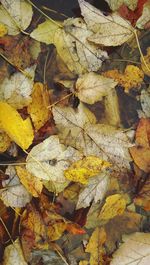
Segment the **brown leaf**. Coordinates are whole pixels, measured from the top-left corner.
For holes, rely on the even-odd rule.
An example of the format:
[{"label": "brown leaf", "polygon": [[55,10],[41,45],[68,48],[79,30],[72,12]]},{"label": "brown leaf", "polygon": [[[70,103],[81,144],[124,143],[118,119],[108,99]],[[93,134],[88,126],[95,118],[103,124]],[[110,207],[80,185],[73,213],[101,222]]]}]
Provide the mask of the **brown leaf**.
[{"label": "brown leaf", "polygon": [[141,147],[137,147],[136,146],[129,148],[130,152],[130,153],[136,165],[145,172],[147,173],[150,172],[150,148]]},{"label": "brown leaf", "polygon": [[135,197],[134,202],[137,205],[141,207],[146,211],[150,211],[150,175],[149,175],[144,185],[137,196]]}]

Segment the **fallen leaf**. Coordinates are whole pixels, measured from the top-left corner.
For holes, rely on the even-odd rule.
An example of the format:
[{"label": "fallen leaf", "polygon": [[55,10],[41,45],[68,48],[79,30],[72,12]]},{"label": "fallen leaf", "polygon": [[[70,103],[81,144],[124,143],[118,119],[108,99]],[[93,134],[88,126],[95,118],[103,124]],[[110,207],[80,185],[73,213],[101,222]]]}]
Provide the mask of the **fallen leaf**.
[{"label": "fallen leaf", "polygon": [[12,18],[10,16],[6,9],[1,5],[0,6],[0,23],[1,23],[6,27],[7,31],[8,34],[11,35],[17,35],[20,31],[19,29]]},{"label": "fallen leaf", "polygon": [[6,133],[2,131],[0,131],[0,153],[2,153],[6,151],[10,145],[11,144],[11,140],[10,139]]},{"label": "fallen leaf", "polygon": [[150,235],[147,233],[143,233],[137,232],[132,234],[123,236],[123,242],[117,251],[113,254],[113,258],[111,262],[110,261],[110,265],[116,265],[120,264],[124,265],[127,264],[132,263],[136,265],[145,265],[149,263],[150,255]]},{"label": "fallen leaf", "polygon": [[114,89],[117,84],[117,82],[110,78],[107,78],[103,76],[97,74],[93,72],[91,72],[89,73],[84,75],[78,78],[76,83],[76,87],[75,94],[81,101],[89,104],[93,104],[96,102],[101,100],[110,93],[110,91]]},{"label": "fallen leaf", "polygon": [[108,15],[106,16],[98,9],[93,6],[87,2],[83,0],[78,0],[81,11],[82,16],[83,16],[89,30],[90,29],[93,33],[89,38],[88,36],[88,40],[96,44],[100,44],[106,46],[117,46],[122,44],[128,40],[133,36],[134,29],[132,27],[129,22],[122,18],[116,13],[112,13],[112,15]]},{"label": "fallen leaf", "polygon": [[82,157],[80,153],[73,148],[71,147],[67,147],[67,148],[62,144],[60,144],[58,136],[50,136],[50,137],[34,147],[32,149],[28,155],[27,158],[27,164],[26,166],[28,171],[36,177],[41,179],[44,180],[44,184],[48,189],[57,193],[62,191],[69,183],[69,180],[66,179],[64,175],[64,170],[70,166],[70,164],[79,159]]},{"label": "fallen leaf", "polygon": [[81,191],[80,191],[76,207],[76,209],[85,208],[91,205],[89,204],[91,203],[93,199],[96,204],[98,201],[103,199],[107,190],[109,181],[109,174],[104,172],[102,172],[97,176],[89,180],[88,186],[87,184]]},{"label": "fallen leaf", "polygon": [[141,118],[138,124],[136,131],[136,136],[135,134],[136,139],[136,143],[141,146],[144,147],[150,147],[150,121],[149,119]]},{"label": "fallen leaf", "polygon": [[138,0],[131,0],[133,1],[129,0],[118,0],[120,1],[114,0],[106,0],[106,1],[109,5],[112,11],[116,11],[117,10],[124,4],[130,9],[133,11],[136,9]]},{"label": "fallen leaf", "polygon": [[1,0],[1,3],[3,6],[7,11],[14,22],[19,31],[24,30],[29,26],[32,19],[32,17],[33,13],[31,4],[24,0],[13,1],[11,0]]},{"label": "fallen leaf", "polygon": [[140,58],[141,62],[141,66],[144,73],[145,74],[148,76],[150,76],[150,69],[149,71],[150,67],[150,47],[148,47],[147,50],[147,52],[145,56],[143,55],[144,56]]},{"label": "fallen leaf", "polygon": [[33,197],[39,197],[39,195],[40,195],[42,191],[43,185],[40,179],[37,178],[28,172],[25,168],[20,166],[16,166],[16,171],[18,178],[19,176],[20,181],[27,190],[30,194],[31,193]]},{"label": "fallen leaf", "polygon": [[83,260],[79,262],[79,265],[88,265],[90,263],[88,261],[84,260]]},{"label": "fallen leaf", "polygon": [[10,179],[4,180],[2,182],[3,189],[0,191],[0,195],[2,200],[7,207],[19,207],[17,208],[23,207],[28,203],[31,201],[31,197],[27,190],[25,188],[20,182],[15,169],[13,166],[8,166],[5,173],[6,174],[10,177],[8,178]]},{"label": "fallen leaf", "polygon": [[85,230],[81,228],[78,224],[72,223],[68,223],[66,228],[68,232],[69,232],[74,235],[80,234],[84,234],[87,232]]},{"label": "fallen leaf", "polygon": [[31,263],[32,265],[36,265],[41,263],[43,265],[55,265],[53,264],[62,265],[66,265],[66,263],[65,259],[63,260],[61,256],[59,256],[57,252],[53,250],[49,249],[47,250],[34,250],[32,253],[32,258]]},{"label": "fallen leaf", "polygon": [[150,2],[149,0],[144,4],[143,9],[142,16],[138,19],[136,23],[136,27],[141,28],[139,29],[144,29],[144,27],[146,24],[146,23],[150,21]]},{"label": "fallen leaf", "polygon": [[2,37],[6,35],[7,33],[7,28],[4,24],[0,23],[0,37]]},{"label": "fallen leaf", "polygon": [[147,118],[150,118],[150,87],[146,90],[142,90],[141,93],[140,100],[142,108],[142,109],[144,113]]},{"label": "fallen leaf", "polygon": [[11,139],[12,140],[18,144],[22,149],[27,149],[32,143],[34,135],[33,136],[33,131],[31,122],[29,118],[28,118],[25,120],[23,120],[17,111],[12,107],[8,104],[4,102],[0,102],[0,110],[1,108],[0,117],[0,128],[6,132]]},{"label": "fallen leaf", "polygon": [[25,261],[21,246],[19,240],[20,239],[16,239],[13,244],[8,245],[5,249],[3,259],[3,265],[11,265],[15,264],[22,265],[27,265],[27,262]]},{"label": "fallen leaf", "polygon": [[99,215],[99,219],[109,221],[107,220],[111,219],[117,215],[122,215],[126,207],[126,202],[124,198],[123,199],[122,195],[118,194],[113,194],[115,195],[108,196],[106,199],[106,201],[102,208],[100,213]]},{"label": "fallen leaf", "polygon": [[17,109],[21,109],[25,106],[29,105],[29,104],[32,100],[31,96],[32,92],[33,83],[35,71],[35,67],[37,67],[35,65],[25,69],[25,72],[31,76],[33,78],[30,78],[19,72],[15,73],[10,78],[5,78],[0,86],[0,99],[1,101],[5,101],[13,107]]},{"label": "fallen leaf", "polygon": [[150,148],[140,147],[141,146],[137,147],[139,146],[134,146],[129,148],[130,153],[136,165],[145,172],[150,172],[150,158],[149,160],[150,154]]},{"label": "fallen leaf", "polygon": [[103,246],[106,240],[106,233],[103,227],[99,228],[100,227],[97,227],[92,234],[90,238],[89,242],[86,247],[86,249],[85,251],[90,253],[90,265],[100,265],[104,264],[103,261],[103,257],[105,253],[105,250]]},{"label": "fallen leaf", "polygon": [[70,180],[75,182],[79,182],[82,184],[87,184],[89,179],[89,178],[93,177],[103,170],[110,167],[112,165],[108,162],[104,161],[99,158],[95,156],[88,156],[84,158],[83,159],[73,163],[69,168],[64,171],[64,174],[66,178]]},{"label": "fallen leaf", "polygon": [[134,199],[134,203],[139,206],[143,208],[146,211],[150,211],[150,176],[148,176],[142,188],[138,194]]},{"label": "fallen leaf", "polygon": [[27,110],[30,115],[36,131],[37,131],[46,123],[50,116],[50,113],[47,107],[48,107],[49,103],[49,95],[45,88],[43,84],[38,82],[39,83],[35,83],[33,87],[32,97],[32,101],[28,106]]},{"label": "fallen leaf", "polygon": [[104,73],[103,75],[107,77],[111,78],[118,82],[124,89],[126,93],[129,93],[130,89],[134,88],[138,88],[141,84],[143,82],[144,74],[142,70],[136,66],[132,65],[128,65],[125,70],[124,74],[119,73],[119,71],[115,69],[116,70],[110,70]]}]

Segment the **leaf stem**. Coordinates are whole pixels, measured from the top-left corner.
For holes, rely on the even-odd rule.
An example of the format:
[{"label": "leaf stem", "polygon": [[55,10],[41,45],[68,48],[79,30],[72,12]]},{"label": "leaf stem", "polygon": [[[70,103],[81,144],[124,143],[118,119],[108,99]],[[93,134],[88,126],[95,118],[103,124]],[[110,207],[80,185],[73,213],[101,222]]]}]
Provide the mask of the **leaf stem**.
[{"label": "leaf stem", "polygon": [[72,91],[71,93],[65,96],[59,100],[48,106],[47,107],[47,108],[51,108],[60,102],[69,97],[74,94],[72,93]]}]

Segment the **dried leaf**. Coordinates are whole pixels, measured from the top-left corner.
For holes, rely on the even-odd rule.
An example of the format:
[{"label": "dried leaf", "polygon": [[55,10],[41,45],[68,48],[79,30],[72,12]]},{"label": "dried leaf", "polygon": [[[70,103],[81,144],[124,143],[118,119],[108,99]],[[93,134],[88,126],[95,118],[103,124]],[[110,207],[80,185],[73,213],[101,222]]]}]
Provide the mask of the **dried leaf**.
[{"label": "dried leaf", "polygon": [[118,0],[120,1],[116,0],[106,0],[106,1],[109,5],[112,11],[116,11],[117,10],[124,4],[130,9],[133,11],[136,9],[138,0]]},{"label": "dried leaf", "polygon": [[0,117],[0,128],[6,132],[11,139],[12,140],[18,144],[22,149],[27,149],[32,143],[34,135],[33,136],[33,131],[31,122],[29,118],[28,118],[25,120],[23,120],[17,111],[12,107],[8,104],[4,102],[0,102],[0,110],[1,108]]},{"label": "dried leaf", "polygon": [[104,205],[101,210],[99,217],[102,220],[104,220],[109,221],[107,220],[111,219],[117,215],[122,215],[126,207],[126,202],[124,198],[119,194],[113,194],[115,195],[108,196],[106,199],[106,201]]},{"label": "dried leaf", "polygon": [[[144,73],[145,74],[149,76],[150,76],[150,69],[149,71],[150,67],[150,47],[148,47],[147,50],[147,54],[144,56],[139,59],[141,60],[141,66]],[[144,57],[144,61],[143,58],[143,57]],[[149,5],[150,7],[150,4]]]},{"label": "dried leaf", "polygon": [[139,206],[143,208],[146,211],[150,211],[150,176],[148,176],[145,183],[144,184],[142,188],[138,194],[134,199],[134,203]]},{"label": "dried leaf", "polygon": [[33,87],[32,97],[32,101],[28,106],[28,112],[30,115],[36,131],[37,131],[46,123],[50,116],[50,113],[47,107],[48,107],[49,103],[49,95],[44,86],[42,83],[35,83]]},{"label": "dried leaf", "polygon": [[108,162],[104,161],[97,157],[93,156],[88,156],[84,158],[83,159],[73,163],[68,169],[64,171],[64,174],[66,178],[70,180],[75,182],[79,182],[83,184],[87,184],[88,183],[88,179],[95,176],[96,175],[101,171],[111,166],[112,165]]},{"label": "dried leaf", "polygon": [[141,28],[139,29],[143,29],[146,24],[146,23],[150,21],[150,1],[148,0],[144,5],[142,15],[137,21],[136,23],[136,27]]},{"label": "dried leaf", "polygon": [[6,35],[7,33],[7,28],[4,24],[0,23],[0,37],[2,37]]},{"label": "dried leaf", "polygon": [[63,145],[59,143],[59,141],[58,136],[50,136],[49,138],[32,148],[32,149],[27,157],[27,164],[26,166],[28,171],[36,177],[45,180],[44,185],[51,191],[57,192],[57,193],[61,191],[67,186],[69,182],[64,176],[64,170],[69,167],[71,163],[81,158],[82,157],[80,153],[73,148],[69,147],[67,148]]},{"label": "dried leaf", "polygon": [[20,31],[23,30],[24,30],[29,26],[32,19],[33,12],[32,11],[32,7],[27,1],[23,0],[14,1],[12,0],[1,0],[1,3],[3,6],[5,8]]},{"label": "dried leaf", "polygon": [[19,207],[17,208],[23,207],[28,203],[31,201],[31,197],[27,190],[25,188],[20,182],[15,169],[13,166],[8,166],[8,168],[6,170],[5,174],[9,175],[9,179],[5,180],[2,181],[2,186],[5,188],[0,191],[1,198],[6,206],[15,207]]},{"label": "dried leaf", "polygon": [[150,118],[150,87],[146,90],[142,90],[141,93],[140,100],[142,108],[142,109],[144,113],[147,118]]},{"label": "dried leaf", "polygon": [[85,208],[89,206],[93,199],[96,204],[100,199],[101,201],[104,197],[108,187],[109,178],[109,174],[104,172],[102,172],[97,176],[89,180],[89,182],[84,189],[80,191],[76,207],[76,209]]},{"label": "dried leaf", "polygon": [[123,238],[123,243],[119,248],[113,255],[113,258],[110,264],[111,265],[116,265],[120,264],[123,265],[131,263],[137,265],[144,265],[149,264],[150,254],[150,234],[142,233],[137,232],[129,235],[124,235]]},{"label": "dried leaf", "polygon": [[1,5],[0,6],[0,22],[5,26],[7,30],[9,35],[17,35],[20,31],[19,29],[12,18],[10,16],[6,9]]},{"label": "dried leaf", "polygon": [[35,71],[35,67],[37,67],[35,65],[25,69],[26,73],[31,74],[29,75],[33,77],[31,78],[30,78],[19,72],[13,74],[10,78],[11,79],[5,78],[4,80],[0,86],[0,99],[1,101],[5,101],[12,106],[17,109],[20,109],[29,104],[32,100],[31,96],[32,92],[33,83]]},{"label": "dried leaf", "polygon": [[144,147],[149,147],[150,145],[150,121],[149,119],[141,118],[138,124],[138,126],[136,130],[136,143],[141,146]]},{"label": "dried leaf", "polygon": [[0,132],[0,154],[2,151],[2,153],[6,151],[10,145],[11,141],[7,134],[5,132],[1,131]]},{"label": "dried leaf", "polygon": [[18,176],[20,180],[20,181],[27,190],[30,194],[31,193],[33,197],[39,197],[39,196],[42,191],[43,185],[40,179],[39,179],[35,177],[31,174],[24,168],[20,166],[16,166],[16,171]]},{"label": "dried leaf", "polygon": [[110,93],[110,91],[114,89],[117,84],[117,82],[109,78],[107,78],[105,77],[92,72],[89,73],[84,75],[78,78],[77,82],[76,83],[76,88],[75,93],[78,98],[82,101],[89,104],[93,104],[96,102],[101,100]]},{"label": "dried leaf", "polygon": [[106,239],[106,233],[104,229],[105,228],[96,228],[93,233],[91,237],[90,238],[89,243],[88,243],[85,251],[90,253],[90,265],[103,265],[103,256],[105,253],[105,251],[103,245],[105,243]]},{"label": "dried leaf", "polygon": [[16,239],[14,243],[10,245],[8,245],[5,249],[3,259],[3,265],[15,265],[13,264],[20,265],[27,265],[27,262],[25,261],[21,246],[19,240],[20,239]]},{"label": "dried leaf", "polygon": [[88,39],[89,41],[106,46],[117,46],[122,44],[128,40],[132,37],[134,33],[133,34],[134,29],[132,27],[129,22],[122,18],[116,13],[114,13],[111,15],[106,16],[99,10],[91,5],[87,2],[83,0],[78,0],[81,9],[81,13],[84,18],[84,19],[87,24],[88,29],[90,29],[93,33]]},{"label": "dried leaf", "polygon": [[125,70],[124,74],[119,73],[119,71],[117,70],[111,70],[104,73],[104,76],[111,78],[112,78],[118,82],[124,89],[126,93],[129,93],[130,89],[134,88],[138,88],[141,84],[143,81],[144,75],[143,71],[136,66],[132,65],[128,65]]}]

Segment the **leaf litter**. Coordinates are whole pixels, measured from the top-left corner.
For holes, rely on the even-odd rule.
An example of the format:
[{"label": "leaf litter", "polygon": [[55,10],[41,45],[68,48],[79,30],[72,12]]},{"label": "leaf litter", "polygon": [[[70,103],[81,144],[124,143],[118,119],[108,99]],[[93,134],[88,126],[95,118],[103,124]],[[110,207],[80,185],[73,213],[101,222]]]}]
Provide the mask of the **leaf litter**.
[{"label": "leaf litter", "polygon": [[1,184],[0,195],[2,209],[0,213],[1,232],[0,243],[1,263],[9,265],[29,264],[33,265],[46,264],[114,265],[131,263],[143,265],[148,265],[150,249],[149,243],[150,185],[150,114],[149,77],[150,73],[149,52],[150,47],[146,39],[150,38],[148,29],[149,17],[149,1],[106,1],[112,11],[107,13],[87,1],[78,0],[81,15],[59,20],[55,20],[45,13],[43,7],[39,7],[29,0],[9,1],[2,0],[0,7],[0,49],[1,61],[0,68],[1,72],[0,99],[0,147],[1,167],[0,180]]}]

